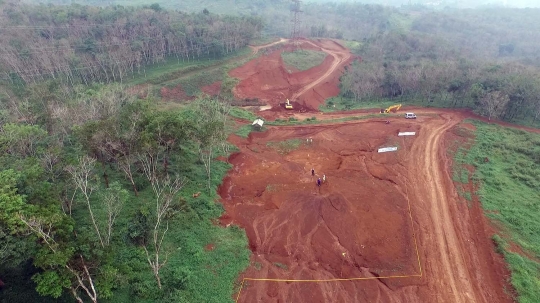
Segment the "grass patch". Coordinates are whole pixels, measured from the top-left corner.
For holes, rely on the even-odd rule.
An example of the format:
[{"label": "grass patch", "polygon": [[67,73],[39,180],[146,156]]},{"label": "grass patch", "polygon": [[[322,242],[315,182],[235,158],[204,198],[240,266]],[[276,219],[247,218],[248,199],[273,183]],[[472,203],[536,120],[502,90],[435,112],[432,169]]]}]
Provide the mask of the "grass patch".
[{"label": "grass patch", "polygon": [[392,105],[397,104],[396,101],[388,100],[369,100],[361,101],[350,98],[339,96],[327,99],[325,103],[319,106],[319,110],[323,112],[329,112],[342,111],[362,109],[378,109],[385,108]]},{"label": "grass patch", "polygon": [[235,131],[235,134],[241,137],[246,138],[248,137],[251,132],[262,132],[266,131],[266,128],[262,127],[261,129],[255,128],[250,124],[247,124],[242,126]]},{"label": "grass patch", "polygon": [[275,192],[277,191],[277,187],[276,185],[272,185],[270,184],[266,186],[265,191],[268,192]]},{"label": "grass patch", "polygon": [[286,65],[290,66],[302,71],[307,70],[316,66],[320,65],[324,60],[326,56],[326,53],[318,51],[306,50],[297,50],[292,52],[282,52],[281,56],[283,60]]},{"label": "grass patch", "polygon": [[188,96],[192,97],[196,96],[201,93],[201,87],[212,84],[218,81],[222,81],[224,77],[222,73],[213,71],[206,70],[202,70],[202,71],[191,73],[187,76],[182,77],[165,83],[166,87],[172,88],[180,85],[182,89],[186,94]]},{"label": "grass patch", "polygon": [[473,102],[467,99],[459,100],[455,100],[449,99],[448,95],[440,94],[433,97],[431,101],[424,100],[411,96],[402,96],[398,98],[394,98],[360,99],[356,100],[353,98],[341,95],[327,99],[325,103],[319,106],[319,110],[323,112],[330,112],[364,109],[382,109],[397,104],[401,104],[404,106],[411,105],[424,107],[447,108],[470,108],[473,106]]},{"label": "grass patch", "polygon": [[264,125],[279,126],[296,125],[319,124],[324,124],[344,122],[348,121],[361,120],[377,118],[387,117],[387,114],[368,114],[370,115],[357,116],[353,116],[341,118],[333,119],[319,120],[311,118],[307,119],[303,121],[299,121],[293,118],[289,118],[288,120],[277,119],[273,121],[269,121]]},{"label": "grass patch", "polygon": [[247,124],[248,125],[244,125],[239,128],[238,129],[235,133],[237,135],[244,138],[247,138],[253,129],[253,128],[251,125]]},{"label": "grass patch", "polygon": [[139,73],[132,75],[132,78],[126,81],[126,85],[135,85],[143,83],[156,84],[160,84],[164,82],[171,81],[180,77],[184,76],[188,73],[196,71],[205,68],[218,67],[229,62],[234,61],[251,54],[250,47],[246,47],[241,50],[231,53],[219,58],[203,56],[193,60],[180,60],[175,57],[168,57],[163,61],[149,66]]},{"label": "grass patch", "polygon": [[233,107],[230,112],[229,114],[233,117],[238,119],[247,120],[251,122],[258,118],[253,112],[249,111],[239,107]]},{"label": "grass patch", "polygon": [[339,40],[339,43],[343,45],[347,48],[353,53],[355,54],[359,54],[361,50],[363,45],[361,42],[352,40]]},{"label": "grass patch", "polygon": [[540,298],[540,288],[537,286],[540,284],[540,280],[537,273],[540,272],[540,264],[516,253],[510,251],[508,243],[503,238],[498,235],[494,235],[492,239],[496,246],[496,251],[504,256],[505,260],[509,264],[512,274],[510,281],[518,294],[517,302],[524,303],[530,303],[537,302]]},{"label": "grass patch", "polygon": [[255,262],[254,265],[255,269],[259,271],[260,270],[262,269],[262,264],[259,262]]},{"label": "grass patch", "polygon": [[271,36],[265,36],[252,40],[250,43],[250,45],[255,46],[260,46],[268,44],[279,41],[280,39],[279,37]]},{"label": "grass patch", "polygon": [[[509,128],[473,121],[476,128],[476,140],[467,153],[463,155],[464,163],[473,165],[476,169],[472,179],[480,181],[480,188],[478,194],[488,217],[501,223],[505,228],[507,239],[497,238],[499,250],[503,251],[512,273],[511,284],[517,289],[519,302],[540,302],[540,264],[536,261],[540,256],[540,208],[538,202],[540,198],[540,145],[540,135]],[[535,258],[535,260],[508,250],[504,244],[506,240],[516,243],[526,252]]]},{"label": "grass patch", "polygon": [[304,140],[296,139],[289,139],[291,140],[287,140],[278,142],[269,142],[268,141],[267,146],[275,149],[281,154],[287,154],[294,150],[298,149],[302,144]]}]

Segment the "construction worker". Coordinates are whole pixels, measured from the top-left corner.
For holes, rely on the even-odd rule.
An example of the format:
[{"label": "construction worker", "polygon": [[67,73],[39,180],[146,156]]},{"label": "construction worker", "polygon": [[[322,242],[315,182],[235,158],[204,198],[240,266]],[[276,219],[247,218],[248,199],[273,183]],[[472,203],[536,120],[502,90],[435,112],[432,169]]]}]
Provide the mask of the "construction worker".
[{"label": "construction worker", "polygon": [[313,167],[311,171],[312,175],[313,177],[315,175],[315,171]]},{"label": "construction worker", "polygon": [[317,186],[321,187],[319,186],[321,186],[321,180],[319,177],[317,181]]}]

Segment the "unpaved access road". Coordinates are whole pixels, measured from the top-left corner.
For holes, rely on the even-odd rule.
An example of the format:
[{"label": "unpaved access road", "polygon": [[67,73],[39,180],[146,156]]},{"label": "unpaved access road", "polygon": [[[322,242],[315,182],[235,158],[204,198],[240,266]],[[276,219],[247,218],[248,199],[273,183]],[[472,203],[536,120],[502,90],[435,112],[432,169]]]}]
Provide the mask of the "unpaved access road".
[{"label": "unpaved access road", "polygon": [[[306,85],[301,89],[292,95],[292,100],[296,100],[308,91],[321,83],[326,80],[337,72],[351,58],[351,53],[341,48],[341,46],[336,43],[332,41],[322,45],[321,50],[325,52],[334,58],[332,63],[324,74],[310,83]],[[309,40],[307,43],[312,45],[315,47],[320,47]],[[332,46],[339,46],[337,47],[324,47],[329,44]]]},{"label": "unpaved access road", "polygon": [[252,45],[248,46],[252,49],[252,53],[253,55],[258,53],[260,49],[266,48],[279,44],[288,42],[289,40],[284,38],[280,38],[279,40],[274,42],[262,45],[254,46]]}]

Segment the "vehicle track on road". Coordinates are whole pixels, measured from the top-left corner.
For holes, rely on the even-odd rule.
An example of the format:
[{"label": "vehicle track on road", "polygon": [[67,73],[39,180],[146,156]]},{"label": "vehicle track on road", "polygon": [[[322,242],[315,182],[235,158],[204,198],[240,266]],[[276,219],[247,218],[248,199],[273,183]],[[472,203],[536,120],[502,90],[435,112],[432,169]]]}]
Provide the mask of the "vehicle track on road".
[{"label": "vehicle track on road", "polygon": [[417,169],[416,176],[423,176],[423,182],[415,187],[417,200],[421,204],[416,206],[425,210],[429,215],[429,222],[422,222],[429,227],[428,234],[420,234],[420,241],[428,259],[423,261],[428,263],[426,275],[429,286],[437,289],[437,302],[467,303],[472,302],[489,302],[482,298],[482,294],[477,294],[468,267],[465,257],[466,253],[456,231],[449,203],[458,203],[448,198],[447,186],[448,182],[444,173],[445,169],[441,157],[445,151],[441,150],[441,139],[445,132],[461,121],[453,118],[452,115],[441,115],[444,123],[435,127],[427,123],[423,126],[422,130],[427,138],[421,138],[416,142],[411,154],[412,159],[415,159],[413,167]]},{"label": "vehicle track on road", "polygon": [[[313,88],[322,82],[333,74],[337,69],[341,67],[341,65],[349,60],[351,56],[349,52],[341,52],[333,51],[327,48],[321,47],[322,51],[330,55],[334,58],[333,62],[329,69],[320,77],[312,82],[304,86],[301,90],[297,92],[292,95],[292,100],[296,100],[302,95],[309,90]],[[316,47],[320,47],[313,43],[309,41],[306,42]]]}]

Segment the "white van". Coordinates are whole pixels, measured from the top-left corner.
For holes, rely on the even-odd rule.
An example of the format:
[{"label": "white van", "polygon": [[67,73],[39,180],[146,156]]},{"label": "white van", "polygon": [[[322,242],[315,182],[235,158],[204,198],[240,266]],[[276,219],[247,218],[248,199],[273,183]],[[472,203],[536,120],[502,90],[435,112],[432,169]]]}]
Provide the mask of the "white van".
[{"label": "white van", "polygon": [[406,113],[405,116],[406,119],[416,119],[416,115],[413,113]]}]

